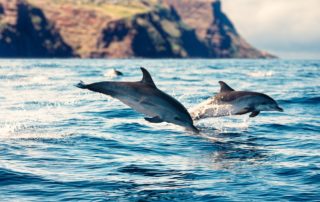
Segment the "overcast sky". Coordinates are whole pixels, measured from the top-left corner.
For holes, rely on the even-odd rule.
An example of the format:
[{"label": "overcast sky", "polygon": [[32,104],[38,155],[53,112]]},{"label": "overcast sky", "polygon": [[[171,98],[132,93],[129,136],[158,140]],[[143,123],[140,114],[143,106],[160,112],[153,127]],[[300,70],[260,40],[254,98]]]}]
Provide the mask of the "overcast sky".
[{"label": "overcast sky", "polygon": [[277,55],[282,58],[315,58],[320,59],[320,0],[222,0],[222,9],[232,21],[240,34],[250,43],[254,46],[260,49],[265,50]]}]

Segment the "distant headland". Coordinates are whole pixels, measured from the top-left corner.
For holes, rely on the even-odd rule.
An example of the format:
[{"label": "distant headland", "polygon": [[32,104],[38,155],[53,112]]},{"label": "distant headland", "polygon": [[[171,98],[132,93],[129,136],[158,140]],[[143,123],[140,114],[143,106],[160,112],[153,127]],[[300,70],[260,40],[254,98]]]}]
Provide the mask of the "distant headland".
[{"label": "distant headland", "polygon": [[258,50],[252,46],[241,37],[230,20],[221,10],[221,2],[217,0],[148,0],[118,1],[108,0],[10,0],[0,0],[0,58],[67,58],[71,57],[90,58],[213,58],[274,58],[275,56],[263,51]]}]

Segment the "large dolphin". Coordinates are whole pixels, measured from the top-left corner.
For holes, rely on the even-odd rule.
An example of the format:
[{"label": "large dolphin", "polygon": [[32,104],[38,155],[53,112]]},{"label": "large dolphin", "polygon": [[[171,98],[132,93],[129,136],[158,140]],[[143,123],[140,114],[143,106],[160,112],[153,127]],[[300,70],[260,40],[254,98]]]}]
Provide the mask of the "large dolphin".
[{"label": "large dolphin", "polygon": [[250,117],[254,117],[258,115],[262,111],[278,111],[282,112],[284,110],[278,106],[277,102],[267,95],[262,93],[246,91],[236,91],[229,86],[223,81],[219,81],[220,87],[221,87],[220,92],[213,97],[209,99],[190,109],[190,113],[193,119],[197,120],[210,117],[216,117],[232,115],[240,115],[245,114],[251,112]]},{"label": "large dolphin", "polygon": [[197,133],[199,132],[197,128],[193,125],[193,121],[189,113],[183,105],[175,99],[169,95],[165,93],[156,87],[150,74],[146,69],[141,67],[141,69],[143,76],[142,80],[137,82],[114,82],[110,81],[93,83],[87,85],[81,82],[75,86],[83,89],[87,89],[92,91],[102,93],[110,96],[119,100],[123,103],[129,106],[135,110],[147,116],[144,120],[154,123],[166,122],[175,124]]}]

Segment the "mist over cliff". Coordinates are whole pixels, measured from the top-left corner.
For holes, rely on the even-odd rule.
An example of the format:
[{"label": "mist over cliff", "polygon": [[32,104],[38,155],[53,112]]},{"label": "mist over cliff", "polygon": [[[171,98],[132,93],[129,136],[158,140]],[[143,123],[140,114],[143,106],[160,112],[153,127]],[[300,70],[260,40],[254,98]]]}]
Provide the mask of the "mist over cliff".
[{"label": "mist over cliff", "polygon": [[0,57],[48,57],[119,58],[144,57],[149,58],[268,58],[273,56],[265,52],[257,50],[244,40],[237,31],[235,27],[221,9],[221,2],[217,0],[156,0],[146,1],[140,0],[132,1],[86,0],[79,1],[71,0],[59,0],[55,1],[45,0],[0,0]]}]

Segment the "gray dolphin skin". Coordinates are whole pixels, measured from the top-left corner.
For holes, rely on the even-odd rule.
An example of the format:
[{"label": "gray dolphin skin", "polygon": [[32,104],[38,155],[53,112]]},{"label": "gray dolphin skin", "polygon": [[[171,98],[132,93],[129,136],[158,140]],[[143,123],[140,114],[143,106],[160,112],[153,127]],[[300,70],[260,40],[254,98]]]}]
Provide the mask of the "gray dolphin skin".
[{"label": "gray dolphin skin", "polygon": [[258,115],[262,111],[278,111],[283,112],[283,109],[279,107],[276,101],[267,95],[262,93],[246,91],[236,91],[229,86],[223,81],[219,81],[220,87],[221,87],[220,92],[213,97],[207,100],[192,108],[190,111],[191,117],[195,120],[212,117],[216,117],[232,115],[240,115],[245,114],[251,112],[250,117],[254,117]]},{"label": "gray dolphin skin", "polygon": [[196,133],[200,131],[193,125],[193,121],[189,113],[183,105],[178,101],[176,99],[165,93],[156,87],[150,74],[145,68],[141,67],[141,70],[143,74],[142,80],[137,82],[119,82],[111,81],[99,82],[86,85],[82,82],[81,82],[75,86],[82,89],[86,89],[108,95],[116,99],[129,106],[135,110],[147,116],[145,119],[146,120],[152,123],[156,123],[165,122],[172,123],[183,127]]}]

